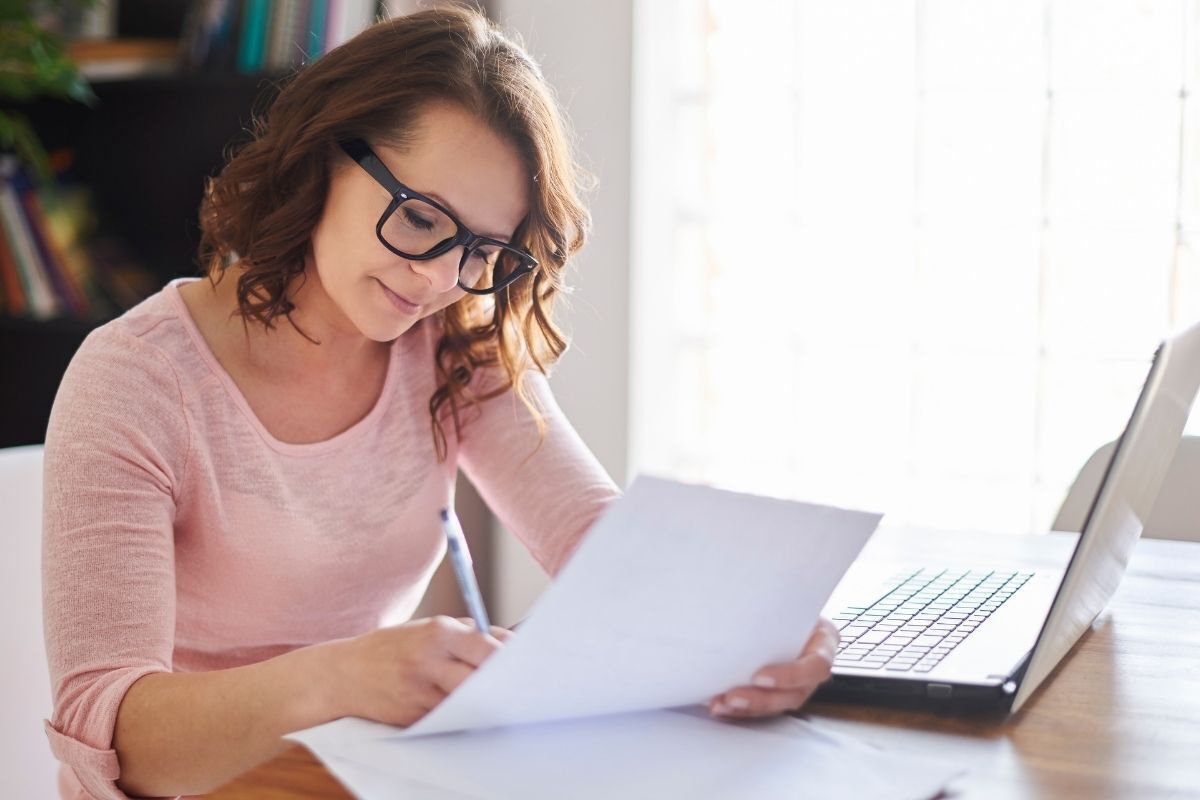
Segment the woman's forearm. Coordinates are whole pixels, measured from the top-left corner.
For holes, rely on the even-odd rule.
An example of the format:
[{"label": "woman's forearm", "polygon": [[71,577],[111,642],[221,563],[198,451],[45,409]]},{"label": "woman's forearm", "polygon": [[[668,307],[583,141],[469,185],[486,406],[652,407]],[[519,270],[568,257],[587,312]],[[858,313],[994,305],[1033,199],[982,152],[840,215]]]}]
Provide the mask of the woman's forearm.
[{"label": "woman's forearm", "polygon": [[337,694],[340,641],[299,649],[262,662],[241,667],[197,673],[152,673],[138,680],[129,689],[118,711],[113,742],[122,769],[118,786],[133,797],[207,793],[286,748],[282,735],[343,716]]}]

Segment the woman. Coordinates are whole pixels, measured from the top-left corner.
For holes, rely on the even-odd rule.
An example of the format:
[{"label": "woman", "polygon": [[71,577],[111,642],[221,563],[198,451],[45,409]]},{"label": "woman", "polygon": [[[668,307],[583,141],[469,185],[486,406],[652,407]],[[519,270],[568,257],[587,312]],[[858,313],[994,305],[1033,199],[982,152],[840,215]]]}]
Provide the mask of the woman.
[{"label": "woman", "polygon": [[[436,617],[383,627],[384,619],[409,619],[445,547],[436,511],[449,503],[458,467],[551,575],[560,568],[592,521],[619,492],[557,408],[543,374],[566,347],[551,315],[569,257],[582,246],[588,223],[560,115],[538,69],[523,51],[473,12],[440,8],[377,24],[301,72],[283,90],[253,137],[210,184],[201,211],[201,264],[209,279],[180,279],[88,337],[64,377],[47,434],[44,539],[45,615],[55,708],[46,726],[65,797],[159,796],[206,792],[280,751],[282,734],[350,714],[404,726],[423,716],[501,645],[508,632],[481,633],[457,620]],[[755,682],[713,699],[714,714],[770,715],[800,705],[827,674],[837,632],[823,622],[798,660],[762,669]]]}]

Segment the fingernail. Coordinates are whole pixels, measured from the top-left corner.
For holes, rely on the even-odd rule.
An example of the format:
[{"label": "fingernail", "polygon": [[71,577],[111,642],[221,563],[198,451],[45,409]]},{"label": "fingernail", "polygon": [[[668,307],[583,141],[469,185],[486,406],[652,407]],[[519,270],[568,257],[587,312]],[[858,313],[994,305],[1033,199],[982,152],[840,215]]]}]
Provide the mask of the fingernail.
[{"label": "fingernail", "polygon": [[718,715],[724,715],[729,714],[730,710],[728,706],[722,703],[715,703],[711,709],[713,714]]},{"label": "fingernail", "polygon": [[753,683],[756,686],[764,688],[776,688],[776,680],[772,677],[768,675],[759,675],[754,678]]},{"label": "fingernail", "polygon": [[728,705],[734,709],[744,709],[748,708],[750,704],[748,699],[738,696],[728,699]]}]

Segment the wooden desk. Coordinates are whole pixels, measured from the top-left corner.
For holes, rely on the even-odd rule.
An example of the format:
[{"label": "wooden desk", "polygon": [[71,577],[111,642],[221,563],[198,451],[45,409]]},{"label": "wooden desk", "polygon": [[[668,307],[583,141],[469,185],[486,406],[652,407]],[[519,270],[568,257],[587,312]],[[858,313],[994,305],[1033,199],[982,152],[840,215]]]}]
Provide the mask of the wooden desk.
[{"label": "wooden desk", "polygon": [[[938,716],[930,713],[814,703],[805,710],[824,724],[898,752],[926,754],[964,763],[970,771],[951,785],[952,797],[1023,798],[1135,798],[1200,797],[1200,544],[1145,539],[1139,543],[1117,597],[1021,715],[1011,720]],[[296,798],[349,798],[348,794],[306,750],[297,746],[210,796],[222,800],[282,800]],[[902,534],[879,538],[876,555],[903,545]],[[1001,550],[1020,547],[1023,537],[990,537]]]}]

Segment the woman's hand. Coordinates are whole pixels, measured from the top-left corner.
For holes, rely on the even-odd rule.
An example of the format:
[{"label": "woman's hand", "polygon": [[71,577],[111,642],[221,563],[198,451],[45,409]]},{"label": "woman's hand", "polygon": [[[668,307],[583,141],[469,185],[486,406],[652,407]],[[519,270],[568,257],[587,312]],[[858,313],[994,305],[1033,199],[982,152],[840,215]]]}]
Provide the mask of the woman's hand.
[{"label": "woman's hand", "polygon": [[438,616],[379,630],[337,643],[338,706],[343,714],[406,727],[416,722],[459,685],[511,635],[509,631],[493,626],[489,635],[479,632],[471,621]]},{"label": "woman's hand", "polygon": [[796,709],[807,701],[818,685],[830,677],[833,660],[840,637],[837,629],[828,619],[820,618],[808,642],[797,659],[790,662],[766,666],[758,671],[753,678],[753,685],[734,688],[712,699],[709,704],[710,713],[721,716],[738,717],[754,717],[775,715]]}]

